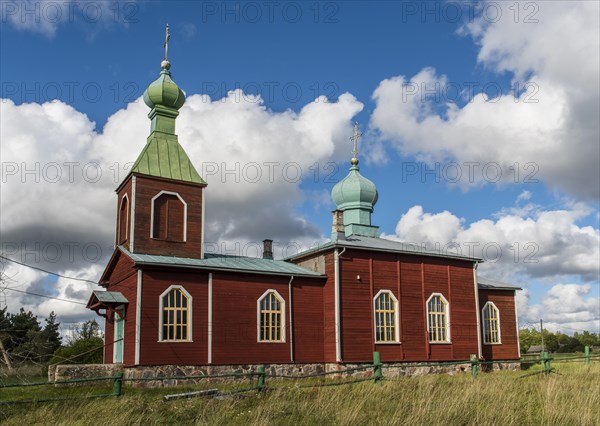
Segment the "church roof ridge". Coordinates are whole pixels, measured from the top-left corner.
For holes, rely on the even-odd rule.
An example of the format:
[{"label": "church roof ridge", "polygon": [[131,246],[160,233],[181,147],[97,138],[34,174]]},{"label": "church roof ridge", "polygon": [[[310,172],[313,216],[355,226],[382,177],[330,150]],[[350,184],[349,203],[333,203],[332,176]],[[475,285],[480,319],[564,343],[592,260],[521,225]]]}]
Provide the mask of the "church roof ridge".
[{"label": "church roof ridge", "polygon": [[501,281],[495,280],[478,275],[477,278],[478,287],[481,289],[487,289],[508,290],[522,290],[522,288]]},{"label": "church roof ridge", "polygon": [[345,236],[345,239],[335,241],[331,240],[322,245],[307,250],[292,256],[288,256],[285,260],[290,260],[305,256],[314,253],[334,248],[353,248],[361,250],[367,250],[426,256],[450,259],[464,260],[481,263],[485,260],[477,257],[426,249],[415,244],[377,237],[373,237],[358,235]]},{"label": "church roof ridge", "polygon": [[156,265],[176,267],[191,268],[211,270],[221,270],[234,271],[258,274],[313,277],[324,277],[324,275],[307,269],[295,264],[282,260],[278,260],[259,258],[240,256],[224,255],[213,253],[206,253],[204,259],[190,258],[171,256],[132,253],[126,248],[121,245],[117,247],[137,265],[157,266]]}]

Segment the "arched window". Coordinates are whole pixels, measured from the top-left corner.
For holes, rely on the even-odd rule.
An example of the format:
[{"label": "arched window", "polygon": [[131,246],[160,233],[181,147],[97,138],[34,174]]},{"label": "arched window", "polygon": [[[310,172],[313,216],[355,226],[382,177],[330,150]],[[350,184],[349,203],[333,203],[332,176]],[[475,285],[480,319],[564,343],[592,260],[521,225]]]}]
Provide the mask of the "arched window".
[{"label": "arched window", "polygon": [[191,320],[192,298],[188,292],[181,286],[172,286],[160,295],[160,330],[159,341],[191,341]]},{"label": "arched window", "polygon": [[493,302],[487,302],[482,310],[483,326],[483,339],[485,344],[497,344],[501,343],[500,326],[500,317],[499,310]]},{"label": "arched window", "polygon": [[152,198],[151,217],[151,238],[172,241],[178,241],[182,242],[186,241],[187,227],[187,205],[181,196],[176,193],[166,191],[162,191]]},{"label": "arched window", "polygon": [[382,290],[374,297],[375,331],[375,343],[394,343],[399,342],[398,311],[398,302],[390,290]]},{"label": "arched window", "polygon": [[430,343],[446,343],[450,342],[449,323],[449,305],[446,299],[439,293],[433,293],[427,301],[427,321],[429,340]]},{"label": "arched window", "polygon": [[122,197],[119,209],[118,221],[117,244],[122,244],[127,241],[128,237],[129,227],[129,202],[127,194]]},{"label": "arched window", "polygon": [[285,342],[285,301],[276,290],[268,290],[257,300],[258,322],[258,342]]}]

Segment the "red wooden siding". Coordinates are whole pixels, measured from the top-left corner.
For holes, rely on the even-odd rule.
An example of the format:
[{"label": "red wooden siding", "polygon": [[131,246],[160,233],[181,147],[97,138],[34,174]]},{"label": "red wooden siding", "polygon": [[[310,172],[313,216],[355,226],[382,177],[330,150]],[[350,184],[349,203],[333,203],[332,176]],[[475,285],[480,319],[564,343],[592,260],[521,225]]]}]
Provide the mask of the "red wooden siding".
[{"label": "red wooden siding", "polygon": [[294,332],[293,337],[294,361],[299,363],[322,362],[324,357],[324,323],[323,286],[324,280],[320,279],[306,279],[296,278],[293,282],[292,292],[293,316],[293,326]]},{"label": "red wooden siding", "polygon": [[[373,333],[371,325],[372,305],[369,263],[369,253],[348,250],[341,256],[340,269],[341,324],[342,332],[342,361],[347,362],[354,362],[372,359],[373,345]],[[360,274],[360,280],[356,277]]]},{"label": "red wooden siding", "polygon": [[[208,325],[208,273],[189,270],[144,269],[142,275],[142,296],[141,319],[142,327],[140,339],[141,354],[140,359],[140,365],[174,364],[185,365],[199,365],[208,363],[207,329]],[[192,342],[159,342],[160,306],[160,295],[172,285],[180,285],[192,296]]]},{"label": "red wooden siding", "polygon": [[[477,353],[478,337],[473,269],[471,262],[422,256],[372,252],[347,249],[340,258],[341,362],[370,362],[373,350],[380,351],[383,362],[464,360]],[[327,277],[313,279],[297,277],[292,282],[292,312],[290,317],[289,276],[277,276],[214,271],[212,285],[212,364],[238,364],[335,362],[335,350],[334,250],[312,256],[319,262],[323,261]],[[180,364],[199,365],[208,364],[208,272],[170,268],[146,267],[142,274],[143,292],[141,316],[140,365]],[[131,365],[135,362],[137,271],[129,258],[117,251],[106,271],[107,290],[121,292],[129,301],[125,319],[124,364]],[[172,285],[181,285],[192,297],[192,342],[159,342],[160,295]],[[502,345],[482,345],[485,359],[518,359],[517,333],[513,291],[479,290],[480,309],[489,301],[494,302],[500,311]],[[276,290],[285,302],[286,342],[257,342],[257,300],[268,290]],[[398,301],[400,343],[375,344],[373,297],[381,290],[390,291]],[[451,344],[430,344],[427,337],[425,304],[431,293],[441,293],[449,302]],[[105,362],[112,362],[113,318],[105,322],[106,341]],[[303,263],[312,258],[308,256],[302,259]]]},{"label": "red wooden siding", "polygon": [[[477,337],[475,291],[472,262],[413,255],[408,255],[347,249],[340,258],[340,275],[342,362],[367,362],[372,360],[372,351],[380,351],[382,361],[465,360],[472,354],[477,354]],[[389,290],[398,299],[400,344],[390,343],[375,344],[374,335],[373,297],[381,290]],[[428,344],[425,304],[431,293],[441,293],[448,300],[450,307],[451,344]],[[335,362],[335,348],[334,249],[325,254],[327,279],[323,288],[324,322],[324,361]],[[309,260],[324,254],[319,253],[296,259],[296,263],[309,264]]]},{"label": "red wooden siding", "polygon": [[501,344],[490,345],[488,344],[482,344],[483,358],[488,359],[504,360],[517,359],[521,356],[518,352],[518,333],[515,312],[515,298],[514,291],[479,289],[479,297],[480,309],[483,309],[485,303],[489,301],[494,303],[498,309],[500,314],[500,322]]},{"label": "red wooden siding", "polygon": [[[171,181],[136,175],[136,179],[134,247],[134,252],[139,253],[196,258],[201,257],[202,235],[202,186],[183,182]],[[178,193],[187,205],[187,238],[185,242],[176,239],[175,235],[183,235],[183,223],[179,221],[169,221],[169,235],[162,235],[166,238],[150,238],[152,199],[162,191]],[[173,203],[173,214],[178,213],[181,217],[183,212],[175,212],[182,206],[178,206],[178,201]]]},{"label": "red wooden siding", "polygon": [[462,262],[455,262],[449,261],[449,276],[451,295],[449,300],[451,308],[450,309],[451,314],[450,319],[451,335],[454,359],[469,359],[471,354],[478,354],[476,302],[473,268],[470,263]]},{"label": "red wooden siding", "polygon": [[427,297],[423,290],[421,275],[421,265],[420,258],[416,256],[410,257],[399,257],[400,265],[401,298],[400,315],[402,331],[402,342],[405,359],[410,360],[427,360],[429,357],[429,346],[427,342],[427,334],[425,318],[425,302]]},{"label": "red wooden siding", "polygon": [[[288,284],[291,277],[242,275],[238,274],[214,273],[213,278],[213,350],[213,364],[276,363],[291,363],[290,342],[289,289]],[[295,278],[293,284],[294,362],[319,362],[323,357],[322,280],[314,280]],[[285,342],[258,342],[257,333],[257,300],[268,290],[276,290],[285,302]]]}]

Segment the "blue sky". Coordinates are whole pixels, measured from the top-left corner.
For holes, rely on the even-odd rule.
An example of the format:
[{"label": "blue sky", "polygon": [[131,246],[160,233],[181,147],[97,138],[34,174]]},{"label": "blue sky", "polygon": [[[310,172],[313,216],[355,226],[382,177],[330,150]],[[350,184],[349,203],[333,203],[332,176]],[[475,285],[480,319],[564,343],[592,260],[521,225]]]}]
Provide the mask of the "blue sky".
[{"label": "blue sky", "polygon": [[[315,179],[308,160],[302,163],[303,177],[281,200],[283,216],[306,222],[307,241],[329,233],[333,204],[326,197],[334,183],[324,179],[331,161],[340,165],[332,180],[345,177],[352,144],[347,140],[353,120],[360,122],[365,134],[361,150],[361,173],[376,183],[381,195],[372,220],[387,237],[431,244],[442,240],[492,242],[504,248],[519,246],[519,261],[496,262],[487,273],[527,287],[527,322],[565,295],[574,296],[573,310],[589,309],[591,314],[568,323],[574,328],[598,324],[598,264],[592,259],[598,249],[598,191],[598,119],[574,112],[597,110],[597,85],[586,86],[587,98],[577,86],[598,71],[597,34],[589,3],[576,1],[571,9],[560,2],[485,3],[451,2],[110,2],[82,2],[69,11],[59,2],[2,2],[0,68],[3,104],[25,123],[3,131],[3,161],[21,163],[18,141],[43,138],[27,133],[27,126],[45,126],[38,113],[23,113],[23,104],[46,104],[57,97],[82,124],[91,138],[110,146],[106,122],[113,115],[115,129],[127,114],[145,115],[145,108],[131,106],[158,73],[163,53],[164,23],[170,23],[169,55],[174,79],[188,96],[208,94],[215,110],[231,96],[228,91],[241,88],[243,105],[249,95],[259,95],[271,125],[314,104],[316,96],[326,96],[329,102],[344,104],[346,92],[354,97],[351,110],[332,126],[331,151],[318,155],[319,141],[287,148],[308,159],[312,148],[321,174]],[[553,40],[567,10],[588,20],[571,34]],[[465,177],[468,162],[476,162],[475,181],[453,185],[449,174],[456,163]],[[44,146],[31,158],[63,160],[62,152],[70,146],[65,139],[53,148]],[[214,153],[209,140],[200,142],[197,159],[211,162],[227,158],[227,152]],[[2,211],[23,218],[17,207],[9,207],[11,188],[21,188],[7,178],[3,182]],[[17,226],[5,220],[0,223],[8,236],[40,222],[35,216]],[[543,41],[561,51],[583,42],[579,50],[593,52],[560,59]],[[527,243],[539,244],[539,258],[535,265],[522,263]],[[71,154],[81,161],[103,157],[76,143]],[[213,218],[226,209],[243,212],[243,203],[232,207],[215,194]],[[55,265],[75,273],[98,273],[91,265]],[[125,162],[138,148],[121,149],[105,156]],[[144,138],[149,129],[144,117],[135,119],[135,133]],[[487,173],[497,172],[496,163],[507,180],[482,176],[482,166],[493,163]],[[63,228],[58,217],[55,234],[31,237],[49,241]],[[268,200],[268,190],[256,190],[257,204]],[[243,148],[260,155],[262,146],[249,144]],[[301,230],[292,236],[268,235],[277,239],[302,238]],[[518,163],[519,177],[514,180],[509,165]],[[318,134],[320,120],[307,121]],[[231,215],[231,228],[244,221]],[[573,267],[555,267],[555,262],[573,263]],[[86,232],[82,230],[71,237],[78,242]],[[182,144],[195,144],[181,132]],[[265,158],[279,158],[271,147]],[[8,124],[6,111],[0,123],[5,130]],[[101,198],[111,200],[107,184]],[[429,172],[439,164],[439,179]],[[546,227],[554,221],[563,225],[551,230]],[[555,324],[565,323],[557,310]],[[107,231],[93,237],[104,242]],[[47,212],[49,227],[53,227],[52,212]],[[94,127],[75,113],[85,114]],[[234,240],[247,234],[229,233]],[[225,227],[215,223],[215,233]],[[282,141],[290,135],[281,131]],[[521,91],[534,90],[526,97]]]}]

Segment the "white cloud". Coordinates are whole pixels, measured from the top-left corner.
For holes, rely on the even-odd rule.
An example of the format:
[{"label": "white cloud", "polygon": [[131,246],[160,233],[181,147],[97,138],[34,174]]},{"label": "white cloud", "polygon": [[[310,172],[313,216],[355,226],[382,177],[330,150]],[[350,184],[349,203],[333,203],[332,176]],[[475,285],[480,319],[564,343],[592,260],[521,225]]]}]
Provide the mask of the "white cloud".
[{"label": "white cloud", "polygon": [[577,276],[586,281],[597,280],[600,269],[600,231],[590,226],[579,226],[576,222],[590,214],[588,210],[579,205],[571,210],[562,210],[540,211],[531,216],[522,216],[511,214],[501,214],[497,220],[483,219],[465,225],[464,220],[447,211],[439,213],[425,213],[422,207],[417,205],[410,208],[400,219],[396,227],[395,234],[383,236],[414,244],[419,247],[453,253],[483,257],[486,262],[480,266],[482,271],[490,273],[499,278],[511,277],[517,274],[524,274],[530,277],[541,278],[553,278],[557,276]]},{"label": "white cloud", "polygon": [[[134,102],[110,117],[100,134],[88,117],[63,102],[15,105],[11,100],[0,100],[1,128],[2,186],[0,231],[2,235],[2,252],[10,257],[67,275],[98,276],[112,250],[116,205],[114,191],[143,147],[149,132],[148,109],[142,102]],[[309,246],[323,237],[318,229],[295,211],[294,207],[303,196],[299,188],[301,181],[313,177],[309,169],[315,162],[323,163],[335,158],[351,133],[351,118],[364,107],[351,94],[343,94],[335,104],[320,98],[306,105],[299,111],[272,112],[264,106],[262,99],[231,91],[226,98],[214,101],[202,95],[190,95],[176,124],[180,140],[199,172],[208,172],[206,240],[229,252],[237,243],[252,255],[252,245],[266,238],[274,238],[282,247],[291,241],[301,246]],[[45,316],[54,308],[60,315],[83,316],[85,309],[65,310],[61,302],[50,300],[34,305],[30,299],[16,293],[11,296],[11,311],[22,304]],[[89,294],[89,285],[60,279],[53,287],[55,296],[85,301]],[[46,294],[45,276],[24,277],[18,287],[24,290],[35,288]],[[255,180],[257,169],[262,175]]]},{"label": "white cloud", "polygon": [[528,289],[519,292],[517,297],[519,317],[522,326],[532,323],[537,325],[541,318],[544,322],[544,327],[554,332],[558,330],[567,334],[571,334],[575,331],[587,330],[596,333],[600,332],[600,298],[597,285],[583,284],[556,284],[549,289],[538,303],[530,304],[530,293]]},{"label": "white cloud", "polygon": [[[432,89],[446,101],[457,84],[464,89],[466,82],[453,82],[431,68],[425,68],[411,78],[398,76],[383,80],[372,94],[376,104],[370,125],[404,154],[411,155],[429,163],[455,161],[462,165],[468,161],[480,164],[475,183],[494,181],[496,169],[490,169],[494,176],[484,176],[481,168],[490,163],[498,164],[502,171],[501,183],[522,182],[530,172],[551,187],[559,189],[581,199],[600,199],[599,130],[598,116],[600,35],[599,6],[598,2],[539,2],[538,24],[515,23],[513,19],[502,19],[495,23],[487,23],[481,18],[466,28],[480,46],[478,60],[484,66],[500,74],[509,70],[522,85],[525,76],[531,84],[525,93],[502,95],[489,100],[484,94],[479,94],[461,108],[451,101],[440,106],[427,91]],[[517,180],[511,167],[519,163],[520,174]],[[472,184],[463,169],[462,185]]]},{"label": "white cloud", "polygon": [[0,6],[0,19],[3,24],[8,23],[14,28],[21,31],[28,31],[40,34],[50,38],[55,36],[59,26],[67,24],[79,24],[86,33],[88,38],[93,38],[100,30],[117,25],[126,25],[139,21],[137,16],[139,8],[135,0],[124,2],[116,2],[112,0],[59,1],[50,0],[17,0],[13,1],[3,1]]}]

